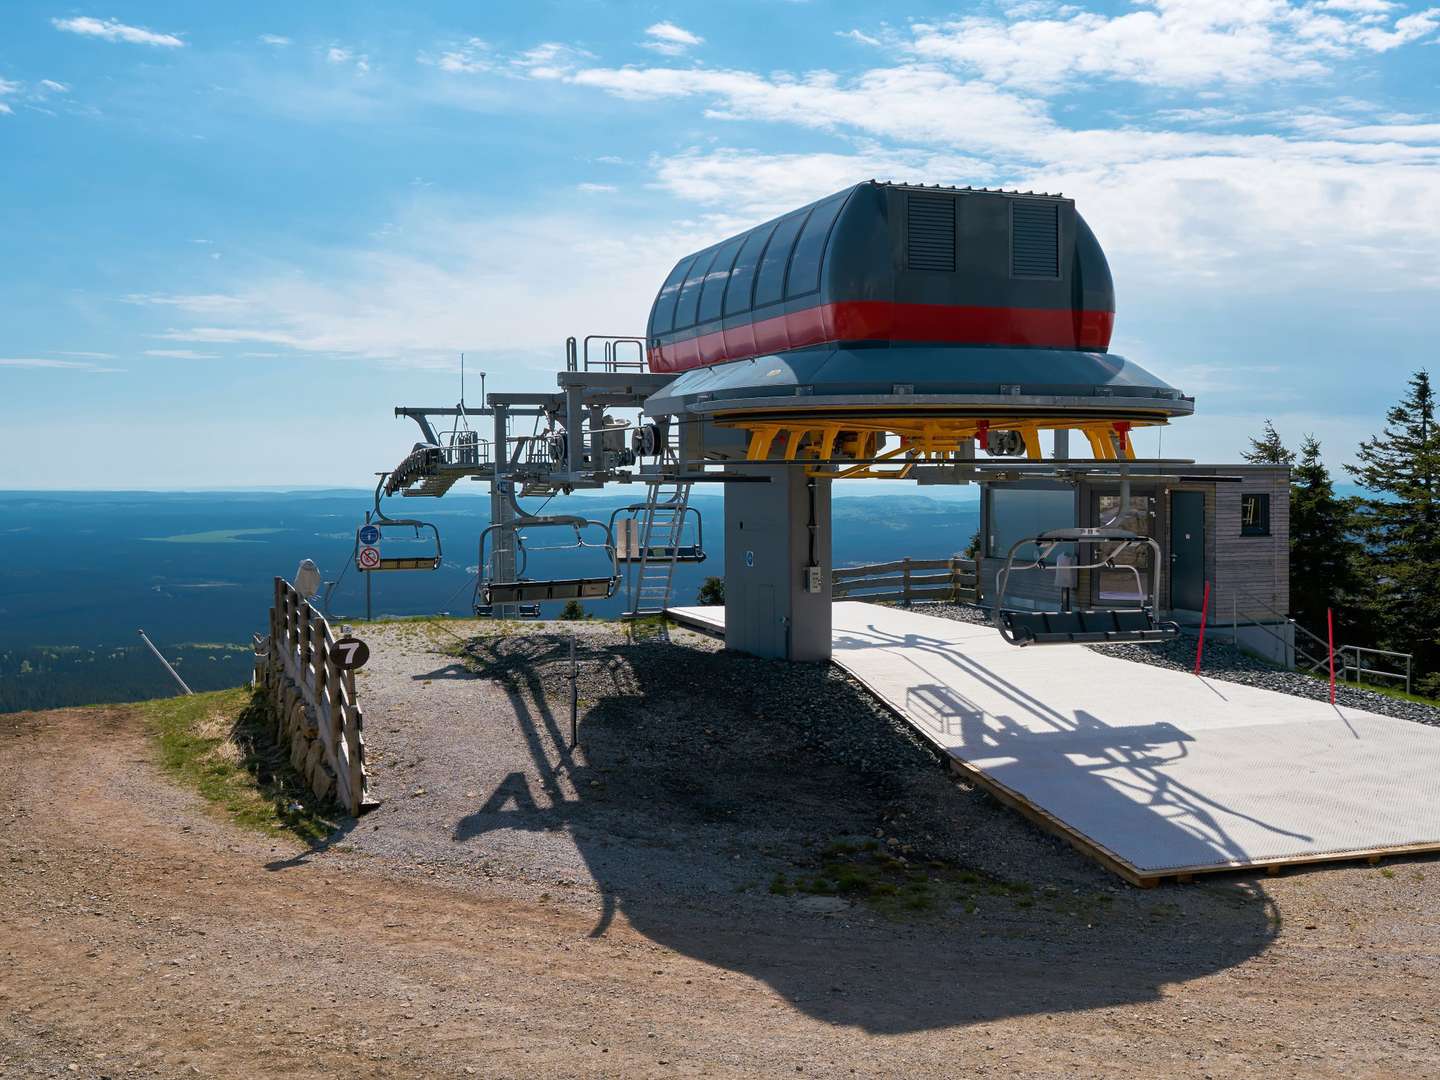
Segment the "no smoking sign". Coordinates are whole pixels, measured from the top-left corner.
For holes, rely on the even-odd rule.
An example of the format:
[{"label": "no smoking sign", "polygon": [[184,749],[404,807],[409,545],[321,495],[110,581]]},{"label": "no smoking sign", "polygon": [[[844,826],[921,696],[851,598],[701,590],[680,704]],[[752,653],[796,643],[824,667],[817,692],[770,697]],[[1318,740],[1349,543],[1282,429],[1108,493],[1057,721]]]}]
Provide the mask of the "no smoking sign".
[{"label": "no smoking sign", "polygon": [[379,566],[381,559],[381,555],[378,548],[366,545],[359,548],[356,561],[358,569],[362,571],[373,570]]}]

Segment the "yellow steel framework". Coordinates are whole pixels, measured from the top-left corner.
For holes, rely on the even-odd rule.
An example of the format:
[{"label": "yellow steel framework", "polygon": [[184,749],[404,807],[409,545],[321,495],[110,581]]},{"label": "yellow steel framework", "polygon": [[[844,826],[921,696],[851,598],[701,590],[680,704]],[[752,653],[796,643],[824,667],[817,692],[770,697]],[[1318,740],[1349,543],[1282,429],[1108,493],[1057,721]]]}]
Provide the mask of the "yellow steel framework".
[{"label": "yellow steel framework", "polygon": [[[1077,430],[1086,437],[1096,461],[1133,460],[1136,456],[1130,435],[1131,429],[1166,424],[1164,416],[1118,420],[1098,419],[1092,415],[1060,416],[923,417],[900,414],[881,417],[862,416],[828,417],[809,422],[794,416],[766,419],[764,415],[748,414],[716,418],[721,425],[748,430],[747,461],[815,462],[806,469],[807,475],[835,479],[876,478],[905,479],[916,464],[958,462],[960,444],[977,440],[983,444],[991,431],[1019,431],[1028,460],[1042,460],[1039,435],[1042,430]],[[880,444],[891,434],[899,438],[899,446],[881,451]],[[876,468],[883,463],[894,461],[897,468]]]}]

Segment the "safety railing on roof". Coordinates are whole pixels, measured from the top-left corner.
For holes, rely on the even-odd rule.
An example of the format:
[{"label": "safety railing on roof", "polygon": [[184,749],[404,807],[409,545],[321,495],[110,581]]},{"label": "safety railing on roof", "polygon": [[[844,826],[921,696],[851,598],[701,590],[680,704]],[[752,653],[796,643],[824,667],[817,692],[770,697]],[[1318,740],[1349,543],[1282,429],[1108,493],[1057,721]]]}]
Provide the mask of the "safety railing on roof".
[{"label": "safety railing on roof", "polygon": [[582,370],[614,373],[625,371],[644,372],[647,368],[647,356],[646,341],[643,337],[624,335],[587,335],[579,345],[573,336],[566,340],[566,361],[568,371]]}]

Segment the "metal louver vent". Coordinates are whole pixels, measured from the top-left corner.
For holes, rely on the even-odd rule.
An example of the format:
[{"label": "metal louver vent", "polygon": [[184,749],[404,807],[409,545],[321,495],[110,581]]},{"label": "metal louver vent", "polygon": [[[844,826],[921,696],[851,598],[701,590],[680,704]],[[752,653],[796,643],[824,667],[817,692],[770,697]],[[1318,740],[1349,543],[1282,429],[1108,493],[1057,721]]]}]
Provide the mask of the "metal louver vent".
[{"label": "metal louver vent", "polygon": [[1019,276],[1056,278],[1060,277],[1058,203],[1035,200],[1014,200],[1012,204],[1012,272]]},{"label": "metal louver vent", "polygon": [[953,272],[956,266],[955,200],[954,196],[910,193],[907,204],[907,267],[912,270]]}]

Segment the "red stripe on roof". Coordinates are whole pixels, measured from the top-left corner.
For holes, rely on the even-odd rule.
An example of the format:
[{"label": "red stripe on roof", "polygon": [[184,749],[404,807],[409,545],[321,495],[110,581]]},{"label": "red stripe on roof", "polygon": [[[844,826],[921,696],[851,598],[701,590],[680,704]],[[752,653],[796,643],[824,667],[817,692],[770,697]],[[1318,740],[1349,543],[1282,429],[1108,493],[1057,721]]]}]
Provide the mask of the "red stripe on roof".
[{"label": "red stripe on roof", "polygon": [[911,304],[880,301],[849,301],[820,305],[652,347],[649,364],[654,372],[673,372],[827,343],[843,341],[892,341],[1095,350],[1109,347],[1115,313],[1104,311]]}]

